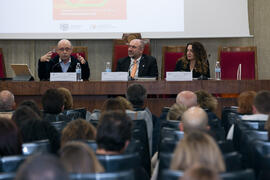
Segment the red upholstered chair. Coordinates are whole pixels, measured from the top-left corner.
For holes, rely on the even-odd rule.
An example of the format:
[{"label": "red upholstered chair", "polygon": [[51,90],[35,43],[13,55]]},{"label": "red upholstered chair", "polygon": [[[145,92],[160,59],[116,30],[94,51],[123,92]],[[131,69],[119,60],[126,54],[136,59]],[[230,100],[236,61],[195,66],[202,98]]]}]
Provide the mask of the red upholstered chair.
[{"label": "red upholstered chair", "polygon": [[[126,40],[118,39],[113,41],[113,50],[112,67],[112,71],[114,71],[116,70],[117,62],[119,59],[124,57],[128,56],[128,42]],[[151,54],[150,49],[150,44],[149,40],[145,39],[143,39],[145,42],[145,46],[143,54],[149,55]]]},{"label": "red upholstered chair", "polygon": [[5,78],[6,76],[6,71],[4,62],[4,58],[2,50],[2,48],[0,48],[0,78]]},{"label": "red upholstered chair", "polygon": [[[76,54],[79,53],[87,62],[88,60],[88,48],[84,46],[75,46],[74,45],[73,50],[71,55],[76,57]],[[53,58],[57,55],[56,51],[55,53],[53,53],[51,57]],[[56,47],[51,48],[54,49],[56,49]]]},{"label": "red upholstered chair", "polygon": [[247,79],[258,79],[257,64],[257,54],[256,47],[220,47],[219,50],[219,57],[221,68],[221,79],[225,80],[228,79],[237,79],[237,70],[240,63],[241,65],[241,78],[242,80]]},{"label": "red upholstered chair", "polygon": [[164,46],[162,49],[162,66],[161,75],[161,79],[165,79],[166,77],[166,72],[173,71],[174,71],[176,64],[179,58],[181,58],[184,54],[185,50],[185,46]]}]

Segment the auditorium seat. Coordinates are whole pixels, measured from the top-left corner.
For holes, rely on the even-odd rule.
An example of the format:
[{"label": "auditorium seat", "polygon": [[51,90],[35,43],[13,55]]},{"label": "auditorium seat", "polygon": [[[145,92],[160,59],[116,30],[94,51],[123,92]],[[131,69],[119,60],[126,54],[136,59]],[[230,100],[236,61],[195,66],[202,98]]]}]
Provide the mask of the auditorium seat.
[{"label": "auditorium seat", "polygon": [[0,173],[0,180],[14,180],[16,175],[16,173]]},{"label": "auditorium seat", "polygon": [[258,79],[257,56],[257,51],[256,47],[252,46],[250,47],[220,47],[219,50],[219,57],[221,68],[221,79],[224,80],[233,79],[237,80],[237,70],[240,63],[241,65],[241,78],[242,80],[247,79]]},{"label": "auditorium seat", "polygon": [[0,78],[6,78],[6,72],[4,58],[3,52],[1,47],[0,49]]},{"label": "auditorium seat", "polygon": [[166,72],[173,71],[174,71],[176,64],[179,58],[181,58],[184,54],[185,50],[185,46],[164,46],[162,49],[162,60],[161,75],[161,79],[165,79],[166,77]]},{"label": "auditorium seat", "polygon": [[81,173],[74,173],[69,175],[70,180],[134,180],[134,172],[132,171],[121,171],[121,172],[99,173],[95,173],[91,174],[85,173],[79,174]]},{"label": "auditorium seat", "polygon": [[[77,53],[83,57],[87,62],[88,60],[88,47],[86,46],[73,46],[73,50],[71,54],[72,56],[77,57],[76,53],[77,55]],[[57,54],[58,53],[54,52],[51,57],[52,58],[54,58]],[[58,48],[54,46],[53,48],[52,46],[52,49],[56,49]]]},{"label": "auditorium seat", "polygon": [[54,126],[58,132],[60,132],[64,129],[67,124],[67,122],[65,121],[57,121],[53,122],[50,122],[50,124]]},{"label": "auditorium seat", "polygon": [[18,168],[23,162],[26,158],[26,156],[22,155],[16,155],[12,156],[5,156],[0,158],[0,172],[16,172]]},{"label": "auditorium seat", "polygon": [[46,153],[50,152],[50,143],[48,139],[44,140],[34,141],[33,142],[27,143],[23,143],[22,145],[23,155],[31,155],[35,153],[39,153],[42,152]]},{"label": "auditorium seat", "polygon": [[82,142],[86,143],[91,149],[95,152],[97,148],[97,144],[95,140],[83,140]]},{"label": "auditorium seat", "polygon": [[242,161],[241,157],[242,158],[241,154],[240,154],[237,152],[231,152],[229,153],[223,154],[223,156],[226,166],[226,172],[238,171],[242,169],[243,169],[241,159]]}]

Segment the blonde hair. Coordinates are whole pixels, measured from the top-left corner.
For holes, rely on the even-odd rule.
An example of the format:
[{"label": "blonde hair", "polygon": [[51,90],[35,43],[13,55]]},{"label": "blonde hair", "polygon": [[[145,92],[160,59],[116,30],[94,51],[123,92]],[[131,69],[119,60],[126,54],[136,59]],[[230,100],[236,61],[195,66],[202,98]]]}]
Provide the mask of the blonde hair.
[{"label": "blonde hair", "polygon": [[129,101],[125,98],[121,96],[119,96],[115,98],[118,99],[125,108],[127,110],[133,110],[133,105],[129,102],[131,101]]},{"label": "blonde hair", "polygon": [[195,93],[197,96],[197,101],[201,108],[206,109],[207,109],[212,112],[216,111],[218,103],[217,99],[209,93],[203,90],[198,90],[200,91],[196,91]]},{"label": "blonde hair", "polygon": [[224,172],[225,170],[225,166],[223,158],[218,146],[217,145],[213,138],[206,134],[207,133],[199,132],[192,132],[184,137],[178,144],[174,152],[170,168],[173,170],[185,170],[191,167],[195,164],[199,164],[203,166],[208,166],[206,167],[212,168],[219,172]]},{"label": "blonde hair", "polygon": [[64,109],[67,110],[72,109],[73,107],[73,98],[71,92],[70,93],[69,89],[63,87],[56,89],[63,95],[64,99]]},{"label": "blonde hair", "polygon": [[95,173],[104,172],[104,169],[97,159],[93,150],[86,144],[82,142],[74,141],[72,142],[68,142],[65,146],[61,148],[60,153],[60,158],[62,162],[66,168],[69,173]]},{"label": "blonde hair", "polygon": [[187,109],[185,105],[181,104],[178,104],[176,103],[171,106],[169,111],[167,115],[167,120],[181,120],[181,117],[183,114]]}]

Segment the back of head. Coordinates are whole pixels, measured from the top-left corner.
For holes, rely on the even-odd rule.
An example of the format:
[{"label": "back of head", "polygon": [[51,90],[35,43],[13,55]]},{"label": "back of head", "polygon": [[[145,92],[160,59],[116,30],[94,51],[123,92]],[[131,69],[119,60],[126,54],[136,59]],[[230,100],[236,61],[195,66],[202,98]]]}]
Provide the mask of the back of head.
[{"label": "back of head", "polygon": [[254,101],[254,105],[258,113],[265,114],[269,114],[270,112],[270,92],[268,91],[260,91],[260,93],[259,91],[255,97]]},{"label": "back of head", "polygon": [[184,131],[185,133],[189,133],[191,132],[200,130],[201,131],[207,131],[208,129],[208,117],[206,113],[202,108],[198,107],[192,107],[190,108],[184,112],[182,118]]},{"label": "back of head", "polygon": [[197,101],[200,107],[204,109],[208,109],[209,111],[214,112],[216,110],[218,103],[215,97],[213,96],[209,93],[203,90],[198,90],[200,91],[196,91],[195,93],[197,97]]},{"label": "back of head", "polygon": [[29,120],[41,120],[40,116],[37,115],[30,107],[22,105],[23,106],[19,106],[15,111],[12,116],[12,120],[16,123],[19,128],[21,128],[22,124],[28,121]]},{"label": "back of head", "polygon": [[252,114],[253,112],[253,108],[252,108],[256,94],[256,92],[254,91],[245,91],[243,92],[239,95],[237,99],[238,105],[238,112],[241,114]]},{"label": "back of head", "polygon": [[129,102],[131,101],[129,101],[125,98],[121,96],[119,96],[115,99],[118,99],[123,106],[124,106],[125,110],[133,110],[132,104]]},{"label": "back of head", "polygon": [[100,119],[99,120],[99,124],[97,130],[97,134],[96,141],[98,145],[98,149],[103,149],[107,151],[121,152],[125,146],[127,142],[131,139],[131,134],[132,122],[130,118],[126,115],[126,113],[114,111],[109,111],[111,112],[106,112],[102,114]]},{"label": "back of head", "polygon": [[14,96],[10,91],[6,90],[2,90],[0,93],[0,112],[11,111],[15,108],[15,100]]},{"label": "back of head", "polygon": [[40,154],[28,158],[20,167],[16,175],[16,176],[15,180],[37,180],[35,179],[44,180],[67,180],[69,179],[68,174],[65,169],[64,167],[58,158],[51,155],[45,155]]},{"label": "back of head", "polygon": [[123,104],[121,104],[120,100],[116,98],[109,98],[111,99],[107,99],[103,104],[102,108],[102,112],[108,111],[119,110],[125,112],[125,108],[124,108]]},{"label": "back of head", "polygon": [[171,164],[171,169],[174,170],[185,170],[191,167],[196,164],[198,164],[214,169],[219,172],[221,172],[225,171],[225,167],[221,152],[220,152],[219,148],[213,138],[206,134],[206,133],[201,132],[197,131],[199,132],[193,132],[187,135],[182,139],[180,141],[175,149]]},{"label": "back of head", "polygon": [[21,135],[17,127],[13,121],[9,119],[4,118],[0,118],[0,157],[2,156],[17,155],[22,153],[22,142]]},{"label": "back of head", "polygon": [[208,167],[205,167],[200,165],[196,165],[194,166],[186,171],[185,170],[184,176],[180,179],[183,180],[220,180],[218,173],[214,170]]},{"label": "back of head", "polygon": [[146,90],[143,86],[144,85],[138,84],[133,84],[129,86],[127,90],[126,96],[128,100],[132,103],[133,107],[138,108],[139,108],[143,107],[145,98],[147,97]]},{"label": "back of head", "polygon": [[73,107],[73,98],[71,92],[70,93],[69,89],[63,87],[56,89],[63,95],[64,99],[64,109],[67,110],[72,109]]},{"label": "back of head", "polygon": [[62,94],[56,89],[48,89],[44,94],[42,97],[42,102],[44,113],[57,114],[59,114],[61,112],[64,105],[64,98]]},{"label": "back of head", "polygon": [[171,106],[169,111],[167,115],[167,120],[181,120],[181,118],[183,114],[187,109],[186,106],[182,105],[184,104],[179,104],[175,103],[175,104],[172,105],[174,106]]},{"label": "back of head", "polygon": [[96,128],[90,123],[83,119],[77,119],[68,123],[66,127],[62,130],[61,143],[61,147],[69,141],[76,140],[95,140],[96,138]]},{"label": "back of head", "polygon": [[20,103],[19,107],[22,106],[26,106],[30,108],[41,117],[42,117],[41,111],[40,110],[37,104],[34,100],[27,100],[23,101],[22,103]]},{"label": "back of head", "polygon": [[94,152],[93,151],[88,145],[82,142],[78,142],[72,141],[74,142],[69,142],[64,145],[61,149],[60,154],[60,158],[62,162],[66,168],[69,173],[94,173],[103,172],[104,170],[103,168],[97,159]]},{"label": "back of head", "polygon": [[182,104],[186,106],[188,108],[195,106],[197,106],[197,98],[196,94],[191,91],[184,91],[180,92],[177,96],[176,101],[177,104]]}]

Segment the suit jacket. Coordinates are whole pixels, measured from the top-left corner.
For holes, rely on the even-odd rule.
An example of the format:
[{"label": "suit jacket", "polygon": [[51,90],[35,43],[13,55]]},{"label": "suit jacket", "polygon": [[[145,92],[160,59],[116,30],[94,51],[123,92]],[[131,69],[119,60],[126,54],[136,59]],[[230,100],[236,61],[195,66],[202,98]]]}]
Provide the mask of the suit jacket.
[{"label": "suit jacket", "polygon": [[[141,77],[157,77],[158,79],[158,69],[156,60],[154,57],[146,55],[143,54],[140,61],[138,72],[138,76]],[[118,60],[117,64],[116,71],[124,72],[128,72],[130,67],[131,59],[130,57],[126,57]]]},{"label": "suit jacket", "polygon": [[[48,62],[41,62],[39,59],[38,66],[38,75],[40,80],[49,80],[50,78],[50,72],[63,72],[61,66],[59,62],[59,55],[56,56]],[[84,80],[88,80],[90,75],[90,71],[89,66],[87,60],[85,64],[81,64],[79,60],[76,58],[72,56],[71,57],[71,63],[67,71],[68,72],[75,72],[77,63],[80,63],[82,72],[82,79]]]}]

